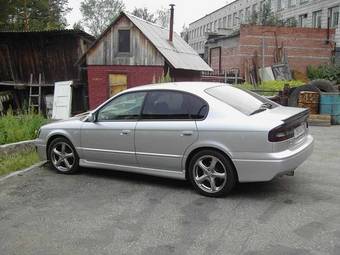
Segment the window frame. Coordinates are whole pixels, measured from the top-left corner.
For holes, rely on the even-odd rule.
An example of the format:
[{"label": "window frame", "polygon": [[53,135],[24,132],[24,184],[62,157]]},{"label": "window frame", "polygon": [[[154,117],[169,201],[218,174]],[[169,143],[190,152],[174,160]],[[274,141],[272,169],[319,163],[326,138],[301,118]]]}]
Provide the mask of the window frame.
[{"label": "window frame", "polygon": [[[96,123],[105,122],[126,122],[137,121],[140,119],[142,111],[147,94],[148,94],[147,91],[131,91],[129,92],[124,92],[115,96],[114,96],[108,101],[97,109],[95,111],[93,114],[95,117],[95,121]],[[140,111],[137,117],[136,118],[128,119],[123,119],[105,120],[98,120],[98,115],[100,111],[101,110],[106,106],[112,102],[112,101],[117,99],[121,97],[127,95],[132,94],[135,93],[145,93],[145,95],[142,103]]]},{"label": "window frame", "polygon": [[[140,119],[137,121],[149,121],[147,122],[154,121],[202,121],[206,119],[209,113],[210,108],[208,103],[206,100],[201,97],[189,92],[177,90],[165,89],[154,89],[150,90],[147,90],[147,93],[144,99],[140,115]],[[207,107],[207,109],[206,113],[203,118],[197,118],[177,119],[171,119],[159,118],[155,119],[143,118],[143,114],[145,103],[148,97],[152,92],[173,92],[177,93],[186,94],[190,96],[192,96],[204,102]]]},{"label": "window frame", "polygon": [[[315,28],[322,28],[322,10],[323,9],[312,12],[312,27]],[[318,20],[320,17],[320,26],[318,26]]]}]

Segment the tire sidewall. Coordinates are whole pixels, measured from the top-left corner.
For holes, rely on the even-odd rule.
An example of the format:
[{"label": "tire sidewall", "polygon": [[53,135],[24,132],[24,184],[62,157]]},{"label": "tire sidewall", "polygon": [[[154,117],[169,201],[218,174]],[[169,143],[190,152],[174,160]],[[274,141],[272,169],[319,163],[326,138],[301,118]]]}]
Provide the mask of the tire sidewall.
[{"label": "tire sidewall", "polygon": [[[198,192],[203,195],[211,197],[217,197],[226,196],[234,187],[236,183],[237,178],[235,173],[236,171],[233,165],[227,157],[221,153],[217,151],[211,150],[203,150],[194,155],[190,161],[188,170],[188,174],[189,180],[197,192]],[[210,193],[203,190],[197,185],[194,179],[194,166],[197,160],[203,156],[207,156],[208,155],[217,157],[222,163],[225,167],[227,174],[227,180],[225,186],[219,191],[215,193]]]},{"label": "tire sidewall", "polygon": [[[79,168],[79,157],[73,145],[69,140],[65,138],[60,137],[55,139],[50,143],[48,150],[49,162],[51,167],[59,173],[66,174],[72,174],[77,172]],[[71,170],[67,171],[61,171],[53,165],[52,161],[52,157],[51,152],[52,154],[52,148],[53,148],[55,144],[59,143],[62,142],[63,142],[68,144],[72,149],[75,157],[73,166],[72,166]]]}]

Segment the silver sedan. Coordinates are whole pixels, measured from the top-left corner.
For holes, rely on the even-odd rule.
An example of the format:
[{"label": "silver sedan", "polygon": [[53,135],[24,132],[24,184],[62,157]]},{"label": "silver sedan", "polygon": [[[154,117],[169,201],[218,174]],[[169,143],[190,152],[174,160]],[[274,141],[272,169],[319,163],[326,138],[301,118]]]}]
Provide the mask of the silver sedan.
[{"label": "silver sedan", "polygon": [[239,182],[249,182],[268,181],[278,176],[293,174],[295,169],[306,160],[313,150],[313,138],[308,133],[308,110],[300,108],[284,107],[252,92],[217,83],[198,82],[172,83],[142,86],[126,90],[111,98],[89,113],[63,121],[56,122],[43,126],[36,141],[37,150],[41,158],[50,161],[51,165],[56,171],[67,174],[75,173],[81,167],[101,168],[147,174],[189,180],[199,193],[209,196],[224,196]]}]

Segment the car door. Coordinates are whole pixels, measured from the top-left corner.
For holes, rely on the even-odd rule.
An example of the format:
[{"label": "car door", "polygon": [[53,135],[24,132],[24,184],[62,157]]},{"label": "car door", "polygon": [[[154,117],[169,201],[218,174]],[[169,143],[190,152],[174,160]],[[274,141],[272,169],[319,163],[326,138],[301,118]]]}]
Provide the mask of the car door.
[{"label": "car door", "polygon": [[95,113],[94,112],[95,121],[91,122],[86,122],[82,125],[81,132],[81,136],[82,158],[88,161],[95,162],[131,166],[136,166],[136,161],[134,143],[134,134],[137,120],[140,116],[141,109],[146,93],[144,92],[130,92],[121,95],[108,102]]},{"label": "car door", "polygon": [[136,157],[138,162],[141,167],[174,171],[179,171],[183,170],[181,166],[183,156],[186,149],[198,139],[198,134],[195,121],[195,116],[190,113],[191,106],[190,95],[182,92],[163,90],[157,91],[149,91],[143,107],[141,120],[137,122],[135,136]]}]

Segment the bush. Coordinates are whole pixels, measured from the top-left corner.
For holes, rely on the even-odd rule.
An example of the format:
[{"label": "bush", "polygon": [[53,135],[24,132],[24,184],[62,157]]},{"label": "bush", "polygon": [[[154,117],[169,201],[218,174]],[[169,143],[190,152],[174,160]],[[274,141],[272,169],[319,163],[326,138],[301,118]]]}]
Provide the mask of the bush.
[{"label": "bush", "polygon": [[316,67],[309,65],[307,68],[307,75],[310,80],[321,79],[325,79],[331,81],[335,81],[336,83],[340,83],[340,66],[332,65],[321,65],[317,67]]},{"label": "bush", "polygon": [[304,82],[296,80],[287,81],[283,81],[276,80],[272,81],[265,81],[255,87],[252,84],[248,83],[244,83],[236,86],[238,87],[250,90],[258,90],[259,94],[267,95],[268,96],[277,94],[278,91],[282,91],[284,87],[285,84],[287,84],[291,87],[297,87],[305,84]]},{"label": "bush", "polygon": [[13,115],[12,111],[8,111],[8,113],[4,116],[0,117],[0,144],[4,144],[16,142],[26,140],[34,139],[36,135],[37,130],[44,124],[48,121],[41,115],[32,113],[25,113],[17,115]]}]

